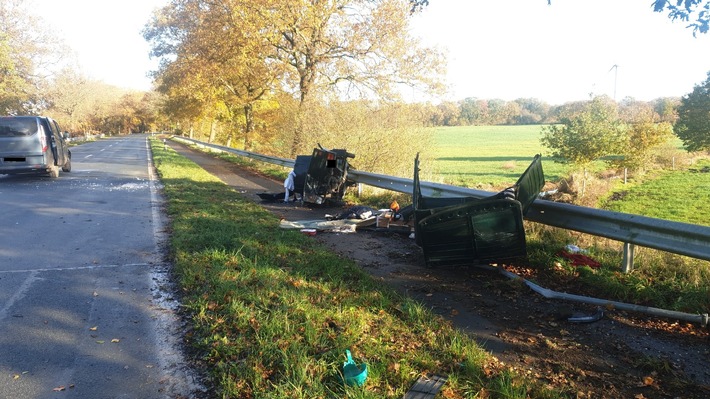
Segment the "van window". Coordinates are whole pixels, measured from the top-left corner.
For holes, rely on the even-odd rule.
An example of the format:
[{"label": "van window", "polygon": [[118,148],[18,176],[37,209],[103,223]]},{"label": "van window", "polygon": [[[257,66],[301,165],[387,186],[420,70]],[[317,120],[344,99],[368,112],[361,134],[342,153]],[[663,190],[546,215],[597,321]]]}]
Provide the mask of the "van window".
[{"label": "van window", "polygon": [[58,140],[61,136],[61,133],[57,123],[56,122],[56,121],[50,119],[49,121],[51,132]]},{"label": "van window", "polygon": [[35,134],[38,129],[38,125],[36,119],[32,118],[0,118],[0,137],[21,136],[29,136]]}]

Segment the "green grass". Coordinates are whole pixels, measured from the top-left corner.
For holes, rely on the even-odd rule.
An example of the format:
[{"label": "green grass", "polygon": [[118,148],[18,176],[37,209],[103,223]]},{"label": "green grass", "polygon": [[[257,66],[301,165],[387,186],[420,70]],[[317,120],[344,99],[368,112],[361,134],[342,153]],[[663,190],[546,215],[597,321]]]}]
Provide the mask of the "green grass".
[{"label": "green grass", "polygon": [[[528,262],[537,272],[536,282],[543,286],[565,292],[695,314],[702,314],[710,312],[710,262],[636,246],[634,269],[628,273],[622,273],[621,268],[622,260],[621,243],[582,234],[535,224],[527,224]],[[569,243],[578,245],[587,251],[586,255],[602,264],[599,269],[573,266],[558,253]]]},{"label": "green grass", "polygon": [[[218,396],[227,398],[401,398],[421,373],[433,372],[450,376],[445,388],[447,398],[561,398],[563,394],[550,391],[508,371],[484,372],[484,367],[491,359],[473,340],[418,303],[401,296],[372,278],[351,261],[339,257],[298,232],[278,229],[278,217],[247,200],[195,164],[154,140],[152,144],[153,158],[164,186],[171,231],[170,250],[184,306],[192,322],[186,337],[210,375]],[[368,363],[369,375],[364,388],[344,387],[340,374],[345,349],[350,349],[357,361]]]},{"label": "green grass", "polygon": [[421,164],[423,173],[428,173],[441,179],[444,183],[470,187],[499,187],[513,184],[524,171],[536,154],[542,154],[546,181],[556,181],[569,174],[569,166],[555,162],[550,158],[545,156],[545,148],[539,143],[541,126],[537,125],[526,125],[524,126],[481,126],[441,127],[433,128],[434,146],[430,151],[422,154],[423,157],[433,158],[433,165]]},{"label": "green grass", "polygon": [[601,203],[602,207],[619,212],[642,215],[657,218],[695,224],[710,226],[710,160],[701,160],[689,170],[663,172],[660,176],[637,185],[631,185],[627,188],[622,187]]}]

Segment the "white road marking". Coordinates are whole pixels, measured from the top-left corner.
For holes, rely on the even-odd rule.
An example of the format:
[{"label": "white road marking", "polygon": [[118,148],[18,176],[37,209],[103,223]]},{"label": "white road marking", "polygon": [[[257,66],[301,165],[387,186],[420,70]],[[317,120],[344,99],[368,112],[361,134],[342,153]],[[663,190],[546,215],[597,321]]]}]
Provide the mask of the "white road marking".
[{"label": "white road marking", "polygon": [[30,275],[26,278],[22,284],[8,301],[2,309],[0,309],[0,321],[5,319],[7,316],[7,312],[15,303],[23,298],[29,289],[32,284],[39,279],[36,271],[30,271]]}]

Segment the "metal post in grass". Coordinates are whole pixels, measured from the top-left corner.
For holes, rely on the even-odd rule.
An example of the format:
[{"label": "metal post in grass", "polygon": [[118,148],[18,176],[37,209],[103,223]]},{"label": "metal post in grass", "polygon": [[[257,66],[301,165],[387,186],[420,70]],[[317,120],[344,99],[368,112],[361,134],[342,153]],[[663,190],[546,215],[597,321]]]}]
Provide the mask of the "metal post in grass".
[{"label": "metal post in grass", "polygon": [[624,243],[623,252],[622,269],[623,273],[630,273],[633,269],[634,255],[635,245],[630,243]]}]

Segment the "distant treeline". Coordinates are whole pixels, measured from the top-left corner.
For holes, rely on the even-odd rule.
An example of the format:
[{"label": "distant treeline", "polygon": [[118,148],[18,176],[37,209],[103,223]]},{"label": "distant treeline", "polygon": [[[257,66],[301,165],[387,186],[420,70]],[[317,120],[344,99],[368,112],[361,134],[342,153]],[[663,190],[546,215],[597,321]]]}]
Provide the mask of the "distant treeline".
[{"label": "distant treeline", "polygon": [[[533,98],[523,98],[512,101],[506,101],[498,99],[481,99],[470,97],[459,101],[445,101],[435,105],[430,103],[425,110],[429,116],[429,123],[433,126],[516,125],[547,124],[559,123],[563,119],[577,114],[583,110],[590,101],[583,101],[569,102],[562,105],[551,105],[543,101]],[[658,122],[665,122],[674,123],[677,118],[677,109],[681,99],[677,98],[661,98],[651,101],[638,101],[632,98],[626,98],[618,102],[619,114],[623,120],[636,114],[636,109],[652,109],[656,115]]]}]

